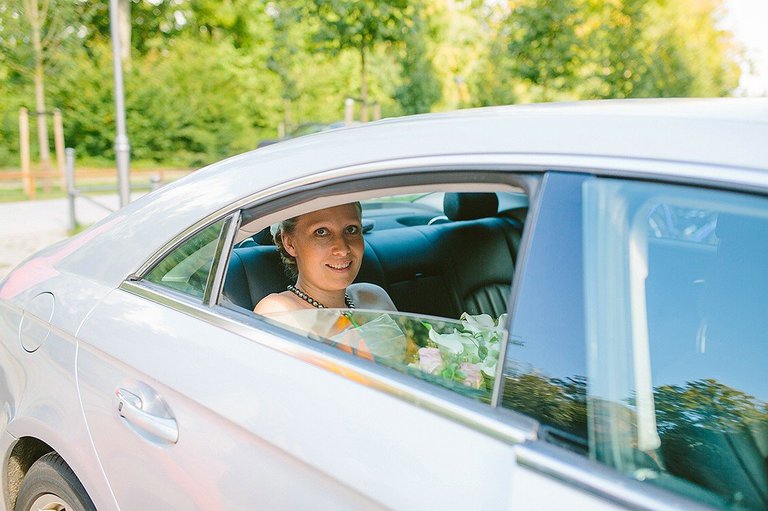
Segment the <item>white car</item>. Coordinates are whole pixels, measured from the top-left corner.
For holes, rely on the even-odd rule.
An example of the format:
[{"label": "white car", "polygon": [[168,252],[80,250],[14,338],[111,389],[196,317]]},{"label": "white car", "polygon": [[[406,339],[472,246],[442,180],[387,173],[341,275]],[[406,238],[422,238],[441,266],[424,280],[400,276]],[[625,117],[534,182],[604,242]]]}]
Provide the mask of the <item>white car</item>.
[{"label": "white car", "polygon": [[[765,509],[768,505],[768,141],[768,99],[694,99],[575,103],[494,108],[389,120],[302,137],[225,160],[142,197],[84,232],[32,256],[0,282],[0,442],[3,500],[8,510],[454,509]],[[318,309],[265,317],[251,311],[260,299],[289,285],[269,233],[269,225],[315,209],[361,200],[366,253],[358,279],[386,289],[399,311]]]}]

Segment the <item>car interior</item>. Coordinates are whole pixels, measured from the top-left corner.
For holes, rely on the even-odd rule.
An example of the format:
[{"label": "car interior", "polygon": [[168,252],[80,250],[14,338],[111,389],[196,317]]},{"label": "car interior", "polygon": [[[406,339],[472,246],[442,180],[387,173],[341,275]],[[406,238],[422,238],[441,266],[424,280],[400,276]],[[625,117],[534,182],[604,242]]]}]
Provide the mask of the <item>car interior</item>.
[{"label": "car interior", "polygon": [[[364,259],[356,281],[378,284],[388,292],[399,311],[457,319],[464,311],[473,314],[487,313],[495,317],[505,313],[527,208],[527,196],[522,192],[446,192],[423,196],[412,202],[376,200],[363,202]],[[284,290],[289,283],[268,228],[268,226],[239,242],[232,252],[223,291],[227,300],[240,307],[250,310],[266,295]]]}]

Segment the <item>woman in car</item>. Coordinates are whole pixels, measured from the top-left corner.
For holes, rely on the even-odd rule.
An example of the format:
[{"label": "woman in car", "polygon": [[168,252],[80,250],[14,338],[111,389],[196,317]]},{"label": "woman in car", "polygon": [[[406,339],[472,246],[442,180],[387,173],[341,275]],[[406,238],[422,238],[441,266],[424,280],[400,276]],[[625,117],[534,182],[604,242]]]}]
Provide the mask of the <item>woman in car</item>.
[{"label": "woman in car", "polygon": [[285,291],[268,295],[255,306],[254,312],[261,314],[272,314],[303,309],[322,308],[353,308],[383,310],[397,310],[385,290],[376,285],[368,283],[353,283],[361,266],[364,248],[361,220],[362,208],[359,201],[310,212],[284,221],[273,228],[273,238],[287,270],[297,281]]}]

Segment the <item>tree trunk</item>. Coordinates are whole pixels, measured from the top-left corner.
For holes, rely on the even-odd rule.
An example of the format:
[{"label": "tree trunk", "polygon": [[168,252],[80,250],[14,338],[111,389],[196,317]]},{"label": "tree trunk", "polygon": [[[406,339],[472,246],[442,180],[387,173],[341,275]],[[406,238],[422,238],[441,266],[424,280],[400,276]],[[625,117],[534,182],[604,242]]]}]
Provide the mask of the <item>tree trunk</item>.
[{"label": "tree trunk", "polygon": [[361,122],[368,122],[368,99],[367,84],[366,71],[365,48],[364,44],[361,44],[360,50],[361,62]]},{"label": "tree trunk", "polygon": [[41,40],[41,29],[42,21],[38,7],[37,0],[27,0],[26,5],[26,13],[32,29],[32,39],[35,63],[34,81],[39,150],[40,162],[40,169],[43,174],[43,183],[46,190],[50,190],[50,154],[45,104],[43,58],[43,52]]}]

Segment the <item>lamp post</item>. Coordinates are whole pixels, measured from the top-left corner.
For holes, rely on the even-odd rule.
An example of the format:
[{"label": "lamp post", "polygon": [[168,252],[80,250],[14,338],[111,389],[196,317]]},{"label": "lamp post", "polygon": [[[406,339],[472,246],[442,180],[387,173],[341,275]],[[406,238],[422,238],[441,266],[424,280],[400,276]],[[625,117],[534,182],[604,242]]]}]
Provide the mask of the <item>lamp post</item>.
[{"label": "lamp post", "polygon": [[121,57],[119,29],[119,11],[118,0],[110,0],[110,26],[113,54],[114,76],[115,115],[116,125],[116,135],[114,147],[116,158],[120,204],[121,208],[130,202],[130,183],[129,179],[130,149],[129,139],[126,133],[122,61]]}]

